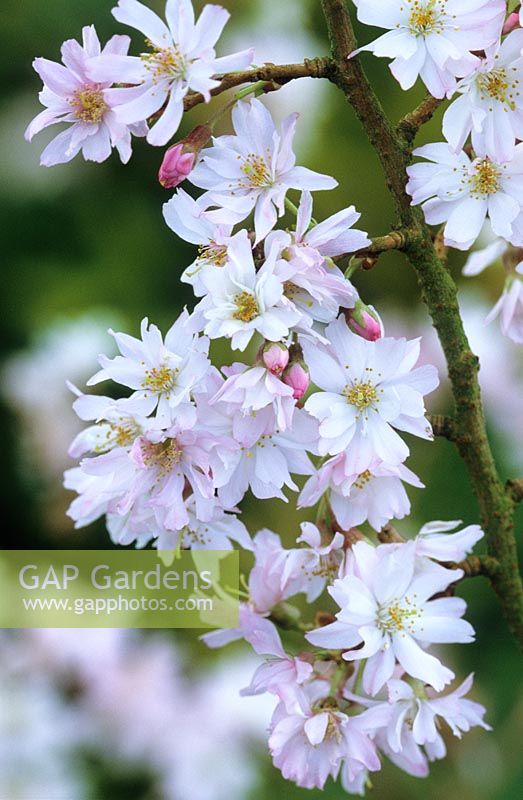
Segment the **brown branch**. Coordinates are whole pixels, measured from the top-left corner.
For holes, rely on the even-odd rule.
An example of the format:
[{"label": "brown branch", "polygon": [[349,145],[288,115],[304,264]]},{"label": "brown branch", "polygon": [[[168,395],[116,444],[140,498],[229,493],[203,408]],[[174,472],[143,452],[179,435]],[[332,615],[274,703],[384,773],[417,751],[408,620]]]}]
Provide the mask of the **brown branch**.
[{"label": "brown branch", "polygon": [[414,141],[415,137],[421,126],[429,121],[437,109],[441,104],[443,100],[435,98],[431,95],[428,95],[415,110],[411,112],[401,119],[398,124],[397,129],[400,136],[410,143]]},{"label": "brown branch", "polygon": [[[283,85],[295,79],[308,77],[315,78],[328,78],[333,67],[331,59],[325,58],[316,58],[314,59],[305,59],[303,63],[278,65],[270,63],[245,71],[230,73],[221,77],[220,85],[211,90],[211,95],[214,97],[243,84],[266,81],[268,85],[268,89]],[[195,92],[189,92],[185,98],[184,103],[184,110],[188,111],[198,105],[205,102],[203,95]]]},{"label": "brown branch", "polygon": [[473,555],[460,562],[445,565],[454,569],[461,569],[465,573],[463,579],[468,578],[481,576],[491,578],[491,579],[497,575],[500,569],[499,562],[493,557],[486,555]]},{"label": "brown branch", "polygon": [[380,543],[384,544],[401,543],[405,543],[406,539],[400,535],[398,531],[389,523],[378,533],[378,538]]},{"label": "brown branch", "polygon": [[385,114],[362,68],[359,58],[347,58],[358,47],[345,0],[321,0],[326,19],[336,68],[330,73],[330,80],[342,90],[365,129],[368,138],[380,159],[388,187],[395,205],[400,228],[412,231],[407,241],[406,254],[417,274],[423,298],[428,307],[446,357],[456,408],[455,420],[458,450],[465,463],[477,498],[490,556],[498,560],[499,568],[491,577],[492,584],[498,595],[508,627],[523,648],[523,585],[518,567],[518,559],[514,535],[513,502],[499,476],[488,440],[478,378],[479,362],[470,347],[463,325],[458,302],[456,284],[434,247],[431,233],[419,208],[413,207],[406,191],[406,171],[411,155],[411,142],[405,132],[394,127]]},{"label": "brown branch", "polygon": [[354,254],[357,257],[375,256],[393,250],[404,250],[407,244],[410,232],[407,230],[397,230],[380,237],[373,238],[372,243],[369,247],[361,249]]},{"label": "brown branch", "polygon": [[450,441],[455,442],[457,438],[456,422],[452,417],[441,415],[429,415],[428,418],[433,430],[434,436],[445,438]]}]

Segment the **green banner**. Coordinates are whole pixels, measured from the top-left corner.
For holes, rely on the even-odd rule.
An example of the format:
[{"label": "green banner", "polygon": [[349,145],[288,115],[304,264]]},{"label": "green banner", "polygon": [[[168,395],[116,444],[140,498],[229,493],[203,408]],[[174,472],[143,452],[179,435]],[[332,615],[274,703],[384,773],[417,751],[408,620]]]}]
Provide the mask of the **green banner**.
[{"label": "green banner", "polygon": [[74,550],[4,551],[0,552],[0,628],[233,628],[238,626],[239,555],[237,551],[202,551],[184,550],[171,553],[153,550]]}]

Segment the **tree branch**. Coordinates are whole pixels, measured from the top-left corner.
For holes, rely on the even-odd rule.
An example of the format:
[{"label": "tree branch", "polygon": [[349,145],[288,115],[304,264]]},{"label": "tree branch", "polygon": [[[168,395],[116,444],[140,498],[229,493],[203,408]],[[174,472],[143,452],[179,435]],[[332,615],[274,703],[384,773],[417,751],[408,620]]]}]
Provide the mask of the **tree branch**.
[{"label": "tree branch", "polygon": [[413,142],[421,126],[430,120],[437,109],[441,104],[443,100],[435,98],[429,94],[416,109],[408,114],[399,121],[397,128],[398,134],[409,143]]},{"label": "tree branch", "polygon": [[[266,81],[269,89],[271,84],[281,86],[295,79],[307,77],[316,78],[328,78],[333,68],[333,64],[330,58],[317,58],[313,59],[305,59],[303,63],[278,65],[270,63],[249,70],[227,74],[222,77],[219,85],[210,91],[213,97],[246,83],[252,83],[260,81]],[[201,93],[189,92],[184,99],[184,110],[188,111],[206,100]]]},{"label": "tree branch", "polygon": [[412,231],[406,246],[406,253],[417,274],[423,298],[428,307],[446,357],[456,408],[456,443],[467,468],[479,505],[482,524],[486,534],[489,555],[497,559],[500,568],[491,578],[492,584],[499,597],[508,626],[523,648],[523,585],[519,571],[513,524],[513,503],[499,477],[488,441],[478,379],[479,360],[472,352],[464,330],[457,298],[457,286],[435,250],[430,231],[419,208],[413,206],[405,189],[406,171],[410,157],[410,144],[403,131],[398,132],[387,118],[362,68],[359,58],[347,58],[357,47],[349,14],[344,0],[321,0],[336,65],[329,79],[343,91],[364,127],[367,135],[381,161],[387,184],[393,198],[401,227]]},{"label": "tree branch", "polygon": [[455,442],[457,438],[456,423],[453,417],[441,415],[429,415],[428,418],[433,430],[434,436],[445,438],[450,441]]}]

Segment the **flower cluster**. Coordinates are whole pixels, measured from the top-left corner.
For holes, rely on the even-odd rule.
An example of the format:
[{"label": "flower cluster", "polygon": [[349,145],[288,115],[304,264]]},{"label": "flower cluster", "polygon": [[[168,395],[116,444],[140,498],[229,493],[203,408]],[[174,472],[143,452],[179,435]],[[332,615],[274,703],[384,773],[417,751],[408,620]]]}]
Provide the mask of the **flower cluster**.
[{"label": "flower cluster", "polygon": [[[162,186],[176,190],[163,209],[165,222],[176,235],[199,249],[181,277],[194,291],[196,306],[184,310],[165,335],[145,318],[138,338],[111,330],[119,355],[99,357],[100,368],[87,385],[111,384],[102,395],[86,394],[71,384],[77,416],[89,424],[73,441],[69,454],[81,463],[66,472],[65,486],[78,494],[67,512],[79,528],[105,515],[113,542],[126,545],[224,550],[240,545],[255,557],[237,630],[215,631],[204,638],[213,647],[243,637],[266,662],[257,670],[245,694],[271,693],[278,698],[268,741],[273,760],[285,777],[306,788],[322,788],[329,777],[340,777],[346,791],[361,795],[384,755],[410,774],[426,776],[429,762],[446,754],[438,722],[444,719],[456,736],[483,721],[484,708],[465,698],[473,679],[442,695],[455,675],[432,650],[433,645],[471,642],[474,634],[453,587],[465,574],[460,565],[483,534],[476,524],[450,535],[459,523],[430,522],[414,540],[383,543],[384,527],[411,512],[405,483],[422,489],[421,480],[405,465],[410,453],[404,434],[431,441],[433,435],[424,400],[439,384],[434,366],[417,366],[421,341],[387,336],[377,311],[364,303],[350,279],[364,259],[375,252],[352,205],[319,222],[313,216],[313,192],[335,189],[335,179],[296,164],[293,141],[299,115],[290,113],[278,127],[260,97],[273,84],[244,88],[220,113],[168,149],[158,175]],[[505,2],[495,0],[415,0],[357,1],[359,20],[390,30],[366,49],[395,59],[391,69],[405,89],[420,75],[435,98],[456,95],[443,124],[448,143],[427,145],[416,152],[428,160],[410,167],[407,188],[430,222],[445,223],[445,243],[465,250],[474,243],[487,216],[501,240],[467,264],[469,274],[503,252],[512,265],[515,247],[523,246],[523,144],[518,144],[523,110],[517,88],[523,66],[521,30],[511,30],[504,40]],[[68,160],[81,150],[86,159],[104,160],[114,145],[126,161],[132,132],[154,145],[166,145],[178,128],[187,98],[209,100],[222,75],[251,65],[252,50],[217,59],[214,46],[229,16],[220,6],[206,6],[196,23],[190,0],[166,0],[166,23],[136,0],[119,0],[114,17],[144,33],[150,52],[128,57],[128,37],[114,37],[102,52],[93,28],[84,28],[84,47],[68,41],[62,49],[63,66],[38,58],[34,65],[46,84],[40,99],[47,107],[28,128],[28,136],[55,122],[73,123],[44,150],[43,164]],[[287,501],[295,491],[299,508],[318,506],[316,524],[305,522],[295,548],[285,550],[278,535],[263,529],[251,540],[239,507],[248,492],[258,499]],[[521,341],[521,266],[516,268],[500,308],[504,330]],[[312,604],[328,590],[339,611],[318,615],[316,626],[302,622],[288,599],[301,594]],[[306,633],[301,653],[288,654],[274,623]],[[210,361],[210,344],[225,339],[238,360],[219,368]],[[214,120],[232,106],[232,134],[213,136]],[[178,186],[184,179],[193,186],[191,194]]]},{"label": "flower cluster", "polygon": [[[266,659],[242,694],[272,693],[279,700],[270,726],[269,745],[275,766],[301,787],[323,789],[328,777],[341,777],[344,788],[351,794],[364,794],[370,772],[379,770],[384,755],[409,774],[424,778],[428,773],[428,762],[445,756],[446,748],[439,728],[443,720],[457,737],[476,725],[489,729],[483,720],[485,708],[465,698],[472,686],[472,675],[451,693],[443,691],[456,675],[428,650],[433,644],[473,642],[474,632],[470,624],[462,619],[466,606],[462,599],[446,595],[449,587],[463,575],[462,570],[445,567],[442,563],[461,561],[484,534],[476,524],[451,534],[460,522],[429,522],[412,541],[374,546],[362,539],[347,549],[343,536],[338,532],[327,546],[322,545],[320,530],[309,522],[302,525],[301,546],[285,551],[277,534],[261,530],[254,538],[255,565],[250,574],[248,600],[241,606],[238,630],[214,632],[203,637],[210,647],[218,647],[241,637]],[[288,606],[281,603],[303,592],[311,602],[327,587],[339,610],[334,621],[305,634],[304,648],[294,657],[285,651],[274,623]],[[321,651],[309,650],[310,643]]]},{"label": "flower cluster", "polygon": [[[512,252],[523,246],[523,126],[523,95],[520,88],[523,77],[523,32],[514,13],[507,21],[505,0],[473,0],[464,4],[457,0],[391,0],[377,3],[372,0],[354,0],[360,21],[389,31],[355,53],[368,49],[377,56],[392,58],[391,71],[404,90],[412,87],[419,75],[434,98],[452,100],[443,117],[444,142],[425,145],[416,149],[414,155],[426,160],[408,166],[408,191],[414,204],[422,206],[428,224],[443,225],[444,245],[467,251],[476,241],[487,219],[496,237],[500,237]],[[503,295],[488,321],[500,313],[503,333],[518,343],[522,342],[521,327],[523,323],[523,287],[520,271],[514,268],[521,258],[504,260],[507,276]]]}]

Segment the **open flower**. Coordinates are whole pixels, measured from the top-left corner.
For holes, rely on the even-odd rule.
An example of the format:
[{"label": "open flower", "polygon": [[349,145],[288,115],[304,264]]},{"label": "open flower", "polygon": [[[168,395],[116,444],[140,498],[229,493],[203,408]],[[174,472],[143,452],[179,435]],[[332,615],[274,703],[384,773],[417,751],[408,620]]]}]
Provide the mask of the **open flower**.
[{"label": "open flower", "polygon": [[94,26],[87,26],[82,29],[83,45],[74,40],[65,41],[61,48],[62,65],[43,58],[37,58],[32,65],[43,81],[44,87],[38,98],[46,108],[29,124],[24,137],[31,142],[34,135],[49,126],[61,123],[69,123],[68,128],[57,135],[43,151],[40,162],[44,166],[51,166],[70,161],[81,151],[85,160],[99,162],[106,160],[110,156],[113,146],[117,149],[122,162],[126,163],[131,158],[131,132],[142,137],[147,133],[147,126],[143,120],[138,124],[123,123],[118,117],[115,110],[117,101],[109,89],[113,80],[105,77],[95,81],[90,76],[87,69],[88,61],[102,52],[104,57],[125,57],[131,40],[126,36],[112,36],[102,51]]},{"label": "open flower", "polygon": [[472,160],[463,150],[456,154],[448,144],[438,143],[424,146],[415,150],[413,154],[427,159],[429,163],[416,163],[407,168],[409,179],[407,189],[415,206],[421,204],[428,224],[440,224],[445,222],[444,238],[447,245],[463,250],[469,249],[478,237],[487,217],[489,217],[494,233],[517,245],[523,244],[523,228],[521,220],[523,205],[523,144],[516,145],[513,161],[500,163],[485,153]]},{"label": "open flower", "polygon": [[192,285],[195,295],[199,297],[207,293],[202,277],[207,273],[223,268],[227,260],[227,246],[230,240],[233,225],[227,224],[215,224],[205,215],[207,204],[193,199],[182,189],[178,189],[171,199],[163,207],[163,216],[168,226],[183,240],[198,246],[198,255],[194,262],[183,272],[181,280]]},{"label": "open flower", "polygon": [[180,413],[192,414],[190,403],[192,394],[201,384],[210,367],[207,355],[209,342],[203,337],[197,337],[187,329],[188,315],[185,310],[167,332],[164,341],[158,328],[144,319],[141,325],[141,340],[122,333],[112,333],[121,354],[112,359],[102,354],[98,359],[102,368],[88,381],[88,385],[94,385],[110,379],[134,390],[133,399],[140,403],[140,413],[144,413],[142,399],[147,399],[146,413],[150,414],[156,409],[158,418],[168,425],[175,408],[180,419]]},{"label": "open flower", "polygon": [[298,114],[292,114],[283,121],[280,134],[276,129],[270,113],[258,99],[239,101],[232,111],[232,119],[236,135],[214,138],[212,147],[203,151],[201,160],[188,178],[196,186],[209,191],[204,196],[208,205],[218,206],[219,210],[213,213],[215,220],[221,222],[242,221],[254,210],[256,237],[257,242],[261,241],[275,225],[278,217],[283,215],[285,199],[288,189],[315,190],[324,190],[336,187],[338,182],[332,178],[295,165],[296,158],[292,146]]},{"label": "open flower", "polygon": [[279,252],[277,247],[272,248],[261,268],[256,270],[250,241],[246,230],[241,230],[230,240],[227,250],[227,262],[223,269],[207,271],[201,278],[207,293],[193,313],[194,326],[201,328],[212,339],[223,337],[231,339],[233,349],[245,350],[256,331],[268,340],[276,342],[287,336],[290,329],[300,320],[300,315],[293,306],[284,296],[282,283],[275,274],[275,265]]},{"label": "open flower", "polygon": [[363,687],[368,694],[375,695],[392,676],[397,661],[408,674],[429,684],[440,692],[455,675],[435,657],[424,649],[429,643],[472,642],[475,634],[469,623],[461,619],[466,609],[466,603],[458,597],[429,599],[463,576],[462,570],[448,570],[427,560],[417,562],[415,542],[408,542],[397,547],[381,546],[374,548],[364,542],[358,542],[352,549],[353,560],[352,573],[334,583],[329,591],[340,607],[336,622],[307,634],[306,638],[313,644],[322,647],[344,649],[343,658],[349,661],[366,659],[363,675]]},{"label": "open flower", "polygon": [[140,122],[163,109],[159,118],[147,134],[147,140],[151,145],[164,146],[178,130],[184,108],[183,100],[189,90],[203,93],[206,101],[210,100],[210,90],[220,83],[213,76],[217,74],[247,68],[252,60],[254,51],[250,50],[217,59],[214,47],[229,17],[229,12],[217,5],[206,5],[196,23],[191,0],[167,0],[165,11],[167,24],[150,9],[136,0],[120,0],[112,12],[118,21],[143,33],[151,51],[138,57],[101,55],[89,63],[89,74],[94,81],[108,80],[137,86],[111,90],[118,107],[118,119],[125,124]]},{"label": "open flower", "polygon": [[520,90],[523,79],[523,61],[521,54],[523,47],[523,30],[518,30],[510,34],[502,43],[498,51],[481,61],[473,73],[458,83],[457,91],[461,95],[451,103],[445,114],[443,122],[443,133],[456,152],[463,148],[470,133],[472,133],[472,144],[476,152],[487,153],[496,160],[501,162],[510,160],[513,156],[516,140],[523,140],[523,100]]},{"label": "open flower", "polygon": [[433,97],[442,98],[456,87],[456,77],[462,77],[471,72],[480,60],[474,53],[488,48],[498,41],[505,18],[506,4],[503,0],[469,0],[464,4],[462,0],[353,0],[358,10],[358,19],[365,24],[388,29],[388,32],[358,51],[368,50],[379,56],[393,59],[390,69],[404,90],[411,89],[419,75]]},{"label": "open flower", "polygon": [[312,380],[322,391],[311,394],[305,405],[306,410],[319,421],[319,455],[336,455],[351,448],[354,468],[359,474],[364,472],[376,458],[392,466],[402,463],[410,451],[393,427],[427,439],[432,439],[432,430],[425,417],[423,395],[432,391],[439,384],[435,367],[427,366],[412,369],[419,355],[419,340],[408,342],[404,339],[383,338],[371,343],[350,332],[344,317],[340,317],[328,326],[325,333],[329,340],[329,346],[314,344],[303,338],[303,349]]},{"label": "open flower", "polygon": [[424,488],[417,476],[402,464],[391,466],[376,460],[362,473],[354,469],[350,450],[332,457],[321,466],[316,474],[308,480],[299,498],[299,506],[304,507],[315,505],[324,493],[330,489],[329,499],[332,510],[338,522],[345,531],[367,521],[377,532],[392,519],[402,519],[410,513],[410,502],[402,482],[408,483],[419,488]]}]

